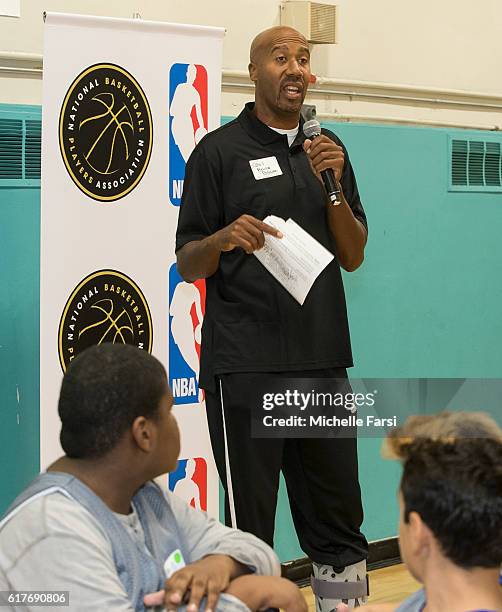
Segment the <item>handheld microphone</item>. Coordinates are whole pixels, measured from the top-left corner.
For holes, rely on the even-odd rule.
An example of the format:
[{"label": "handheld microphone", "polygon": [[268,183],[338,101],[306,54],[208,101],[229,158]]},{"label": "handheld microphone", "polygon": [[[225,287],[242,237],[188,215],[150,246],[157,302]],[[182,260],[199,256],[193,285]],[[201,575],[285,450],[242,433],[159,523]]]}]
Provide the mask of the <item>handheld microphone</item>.
[{"label": "handheld microphone", "polygon": [[[340,191],[332,168],[321,171],[321,176],[328,196],[333,205],[340,205]],[[321,128],[320,124],[317,120],[313,119],[304,123],[303,127],[303,131],[306,137],[312,140],[321,135]]]}]

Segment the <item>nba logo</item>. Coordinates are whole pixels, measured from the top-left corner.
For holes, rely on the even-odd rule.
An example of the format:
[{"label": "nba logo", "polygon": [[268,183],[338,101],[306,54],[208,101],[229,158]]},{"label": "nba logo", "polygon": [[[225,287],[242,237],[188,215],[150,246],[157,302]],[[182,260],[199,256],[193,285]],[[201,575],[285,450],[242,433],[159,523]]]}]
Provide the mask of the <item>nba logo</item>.
[{"label": "nba logo", "polygon": [[176,206],[180,206],[185,170],[185,165],[195,146],[208,131],[208,87],[207,72],[204,66],[195,64],[173,64],[170,70],[169,81],[169,193],[171,203]]},{"label": "nba logo", "polygon": [[175,405],[197,403],[203,400],[203,394],[198,385],[199,373],[201,334],[202,322],[205,310],[205,282],[202,278],[194,283],[186,283],[180,276],[174,263],[169,270],[169,380],[174,399]]},{"label": "nba logo", "polygon": [[168,477],[168,486],[170,491],[187,501],[191,506],[197,509],[207,511],[207,462],[201,457],[197,458],[183,459],[178,461],[177,467],[175,471],[170,473]]}]

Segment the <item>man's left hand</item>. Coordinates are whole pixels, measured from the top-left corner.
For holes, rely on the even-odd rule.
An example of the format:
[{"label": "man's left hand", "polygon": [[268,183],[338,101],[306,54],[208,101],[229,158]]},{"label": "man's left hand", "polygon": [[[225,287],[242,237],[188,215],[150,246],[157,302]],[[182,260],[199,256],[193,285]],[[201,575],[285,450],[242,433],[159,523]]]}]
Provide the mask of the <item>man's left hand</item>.
[{"label": "man's left hand", "polygon": [[344,152],[342,148],[326,136],[322,134],[311,140],[307,138],[304,142],[303,147],[310,161],[312,168],[318,179],[322,181],[320,173],[324,170],[331,169],[334,171],[336,180],[340,181],[342,176],[344,165]]}]

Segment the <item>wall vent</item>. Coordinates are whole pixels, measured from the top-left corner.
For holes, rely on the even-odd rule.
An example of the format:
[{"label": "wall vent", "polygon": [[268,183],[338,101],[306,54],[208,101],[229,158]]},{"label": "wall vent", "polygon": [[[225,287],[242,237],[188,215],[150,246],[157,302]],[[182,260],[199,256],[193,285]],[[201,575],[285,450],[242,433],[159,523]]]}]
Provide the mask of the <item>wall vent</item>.
[{"label": "wall vent", "polygon": [[304,34],[309,42],[315,44],[331,44],[336,43],[336,6],[329,4],[319,3],[300,0],[288,0],[282,5],[281,16],[281,25],[287,25],[292,27]]},{"label": "wall vent", "polygon": [[23,179],[23,120],[5,119],[0,119],[0,179]]},{"label": "wall vent", "polygon": [[30,179],[40,179],[41,173],[41,121],[35,120],[25,120],[25,178]]},{"label": "wall vent", "polygon": [[41,172],[41,120],[7,118],[0,112],[0,185],[12,185],[12,181],[35,180],[39,181]]},{"label": "wall vent", "polygon": [[481,140],[450,138],[449,144],[450,154],[450,164],[449,191],[477,191],[498,192],[502,191],[502,140]]}]

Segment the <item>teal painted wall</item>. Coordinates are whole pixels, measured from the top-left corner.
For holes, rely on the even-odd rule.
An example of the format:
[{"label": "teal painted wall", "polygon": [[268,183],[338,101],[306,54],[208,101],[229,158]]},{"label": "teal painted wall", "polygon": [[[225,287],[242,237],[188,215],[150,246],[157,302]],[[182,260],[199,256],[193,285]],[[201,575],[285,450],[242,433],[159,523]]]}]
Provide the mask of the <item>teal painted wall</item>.
[{"label": "teal painted wall", "polygon": [[[1,272],[0,295],[0,514],[39,470],[39,310],[40,194],[39,181],[18,181],[15,187],[0,179],[0,268]],[[0,119],[41,119],[41,107],[9,105],[0,104]]]},{"label": "teal painted wall", "polygon": [[[344,274],[356,367],[350,372],[353,377],[501,377],[502,303],[502,247],[499,236],[502,219],[502,194],[448,193],[448,135],[484,139],[485,133],[409,127],[343,124],[326,124],[346,143],[357,175],[361,196],[369,218],[370,236],[364,265],[353,274]],[[38,469],[38,431],[39,189],[0,189],[0,260],[3,281],[0,287],[0,361],[1,433],[0,512]],[[366,438],[359,441],[361,482],[366,515],[364,529],[370,541],[395,535],[397,518],[396,492],[400,466],[380,459],[380,440]],[[282,560],[303,556],[294,534],[284,486],[282,482],[277,517],[276,547]],[[20,400],[17,404],[16,387],[20,388]]]},{"label": "teal painted wall", "polygon": [[[364,265],[353,274],[344,273],[355,365],[351,372],[352,377],[454,377],[502,378],[502,243],[500,236],[502,225],[502,193],[448,193],[448,136],[481,140],[488,136],[482,132],[411,127],[357,125],[344,123],[325,123],[345,142],[355,169],[362,200],[369,219],[369,238]],[[370,541],[395,535],[398,517],[396,494],[400,473],[399,466],[380,457],[381,440],[359,439],[360,476],[365,512],[363,530]],[[302,556],[293,527],[283,487],[276,520],[276,547],[282,560]]]},{"label": "teal painted wall", "polygon": [[0,188],[0,266],[1,272],[0,297],[0,514],[39,470],[39,267],[40,189],[12,189]]}]

